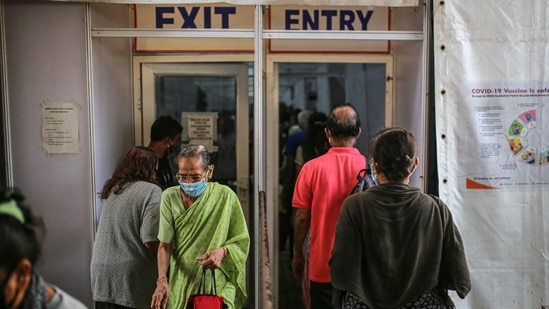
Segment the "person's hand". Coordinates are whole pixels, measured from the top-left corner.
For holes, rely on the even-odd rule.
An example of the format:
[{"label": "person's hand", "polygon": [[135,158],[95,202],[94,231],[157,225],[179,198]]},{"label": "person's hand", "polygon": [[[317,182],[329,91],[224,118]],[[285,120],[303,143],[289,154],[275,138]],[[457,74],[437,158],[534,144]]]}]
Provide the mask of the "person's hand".
[{"label": "person's hand", "polygon": [[151,308],[154,309],[165,309],[167,306],[168,296],[169,298],[169,293],[168,282],[166,277],[162,277],[157,280],[157,285],[154,293],[152,297]]},{"label": "person's hand", "polygon": [[303,255],[295,255],[295,253],[292,262],[292,269],[294,277],[298,280],[301,280],[303,275],[305,263],[305,259]]},{"label": "person's hand", "polygon": [[226,249],[223,247],[221,247],[208,252],[198,257],[197,258],[198,261],[200,265],[206,268],[211,269],[216,269],[220,267],[221,263],[221,262],[226,254]]}]

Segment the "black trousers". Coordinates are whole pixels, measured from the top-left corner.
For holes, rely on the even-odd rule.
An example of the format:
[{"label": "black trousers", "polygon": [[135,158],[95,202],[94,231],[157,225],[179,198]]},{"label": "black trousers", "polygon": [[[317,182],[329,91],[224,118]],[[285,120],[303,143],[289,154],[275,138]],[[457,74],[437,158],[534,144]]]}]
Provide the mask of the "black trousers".
[{"label": "black trousers", "polygon": [[333,288],[331,283],[325,283],[310,281],[310,289],[311,309],[333,309],[332,301],[333,293]]}]

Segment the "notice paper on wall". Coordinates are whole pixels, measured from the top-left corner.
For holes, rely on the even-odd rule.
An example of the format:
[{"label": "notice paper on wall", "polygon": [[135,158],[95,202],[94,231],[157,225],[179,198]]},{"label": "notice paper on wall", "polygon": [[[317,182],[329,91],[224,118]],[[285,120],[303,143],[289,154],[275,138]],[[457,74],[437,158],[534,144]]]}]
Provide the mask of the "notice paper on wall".
[{"label": "notice paper on wall", "polygon": [[53,103],[46,100],[40,104],[42,111],[42,145],[43,151],[47,154],[75,154],[80,153],[79,142],[78,138],[79,134],[78,129],[78,111],[82,108],[77,102],[61,103]]},{"label": "notice paper on wall", "polygon": [[218,112],[183,112],[181,115],[181,123],[184,128],[181,139],[184,143],[202,145],[210,152],[217,152],[218,146],[214,145],[217,140],[217,126]]}]

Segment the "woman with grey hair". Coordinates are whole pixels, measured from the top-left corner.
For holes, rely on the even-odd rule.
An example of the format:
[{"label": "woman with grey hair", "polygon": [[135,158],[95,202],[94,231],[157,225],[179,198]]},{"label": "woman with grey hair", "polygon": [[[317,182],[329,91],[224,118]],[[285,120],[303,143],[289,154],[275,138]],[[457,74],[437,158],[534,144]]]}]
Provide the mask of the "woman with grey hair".
[{"label": "woman with grey hair", "polygon": [[210,155],[203,145],[188,145],[182,149],[177,159],[178,169],[176,176],[181,186],[171,187],[163,191],[160,209],[160,225],[158,237],[160,241],[158,253],[158,272],[157,287],[152,299],[151,307],[156,309],[173,308],[186,308],[188,297],[198,292],[204,268],[210,269],[215,272],[217,294],[223,297],[229,309],[242,308],[246,300],[246,276],[245,267],[249,249],[250,239],[244,215],[237,195],[227,186],[209,180],[213,177],[214,166],[210,163]]}]

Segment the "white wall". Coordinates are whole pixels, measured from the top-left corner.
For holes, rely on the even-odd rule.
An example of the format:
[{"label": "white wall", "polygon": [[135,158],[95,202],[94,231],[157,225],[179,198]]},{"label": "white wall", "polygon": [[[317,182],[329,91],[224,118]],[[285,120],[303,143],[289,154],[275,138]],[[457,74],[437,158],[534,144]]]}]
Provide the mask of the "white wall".
[{"label": "white wall", "polygon": [[[131,54],[130,39],[91,38],[91,46],[88,50],[87,40],[85,4],[46,2],[22,2],[11,0],[4,3],[8,86],[9,124],[11,140],[13,183],[25,193],[28,201],[38,215],[44,218],[47,233],[44,238],[44,249],[38,270],[48,281],[57,285],[92,307],[89,266],[93,242],[94,222],[94,207],[97,202],[97,193],[112,173],[124,154],[133,144],[133,108],[131,88]],[[46,155],[41,149],[41,112],[40,103],[45,100],[52,102],[63,102],[76,101],[82,108],[78,113],[78,124],[80,153]],[[91,5],[92,27],[127,27],[130,23],[130,11],[127,5],[98,5]],[[90,64],[93,69],[93,75],[88,73]]]},{"label": "white wall", "polygon": [[[410,130],[415,135],[418,147],[417,152],[420,159],[420,165],[416,171],[412,176],[410,181],[411,185],[423,188],[426,177],[423,174],[423,166],[426,164],[427,154],[423,154],[424,144],[428,142],[423,135],[427,119],[423,105],[426,104],[423,91],[427,87],[422,78],[426,64],[424,61],[423,46],[423,41],[393,41],[392,46],[394,58],[394,90],[395,88],[394,100],[393,121],[394,125],[404,127]],[[398,30],[419,31],[423,30],[424,5],[419,7],[403,8],[393,8],[394,13],[393,18],[393,30]],[[424,34],[426,39],[428,34]]]},{"label": "white wall", "polygon": [[[5,5],[6,45],[9,96],[11,147],[13,158],[13,184],[21,189],[35,212],[43,217],[46,227],[43,253],[38,270],[47,280],[59,286],[83,301],[90,303],[90,284],[89,267],[92,240],[91,173],[90,134],[89,109],[87,95],[85,34],[84,29],[84,5],[47,3],[21,4],[8,0]],[[42,152],[40,103],[45,100],[52,102],[63,102],[76,101],[82,108],[78,113],[78,123],[80,154],[56,154],[49,156]]]},{"label": "white wall", "polygon": [[[528,1],[508,1],[500,0],[482,1],[467,0],[458,2],[449,1],[434,3],[433,14],[434,29],[433,33],[434,57],[436,124],[439,179],[447,180],[439,184],[440,195],[450,209],[462,235],[472,282],[472,289],[460,308],[549,308],[549,211],[549,180],[548,165],[539,160],[548,144],[549,128],[542,120],[547,119],[547,75],[549,71],[547,26],[548,4],[546,0]],[[536,153],[535,165],[520,160],[521,152],[514,154],[509,147],[509,126],[529,109],[536,109],[538,122],[521,130],[520,137],[528,150]],[[499,151],[486,155],[482,149],[486,144]],[[525,89],[527,93],[510,93],[506,89]],[[485,123],[498,124],[491,132]],[[477,95],[473,89],[483,91],[484,95]]]},{"label": "white wall", "polygon": [[[131,38],[92,38],[93,108],[93,133],[95,181],[96,192],[100,192],[105,181],[109,179],[115,169],[122,159],[126,151],[134,145],[133,101],[132,96],[131,51]],[[91,14],[92,28],[125,28],[130,27],[130,9],[128,5],[94,4],[91,7]],[[98,222],[101,208],[101,201],[97,197],[97,209],[94,221]]]}]

